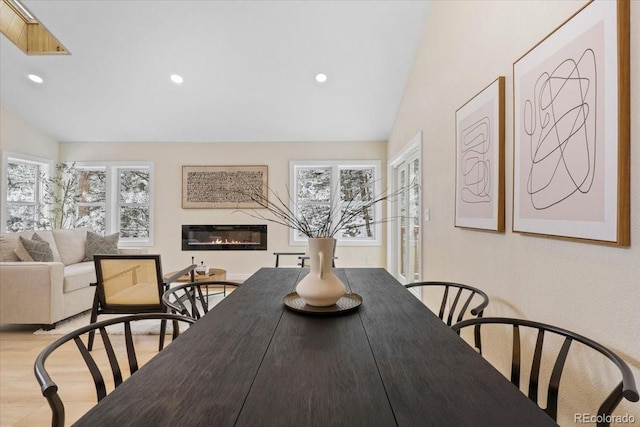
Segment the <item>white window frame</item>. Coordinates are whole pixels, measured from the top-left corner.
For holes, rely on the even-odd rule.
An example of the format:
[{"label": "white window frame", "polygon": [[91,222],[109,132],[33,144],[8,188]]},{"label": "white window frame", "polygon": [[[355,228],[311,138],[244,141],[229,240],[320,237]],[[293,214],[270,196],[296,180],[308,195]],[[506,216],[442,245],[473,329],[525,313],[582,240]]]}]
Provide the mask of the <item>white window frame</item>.
[{"label": "white window frame", "polygon": [[[291,192],[290,196],[291,202],[290,208],[295,211],[297,200],[297,182],[296,177],[298,168],[331,168],[331,194],[330,199],[332,204],[339,200],[339,195],[332,194],[338,188],[339,180],[340,170],[345,169],[367,169],[372,168],[374,171],[373,183],[375,196],[382,194],[382,175],[381,160],[375,160],[292,160],[290,163],[290,182],[289,187]],[[383,217],[383,211],[382,202],[373,205],[375,221],[374,228],[374,236],[371,238],[345,238],[340,236],[340,231],[335,237],[340,246],[381,246],[383,229],[380,221]],[[289,242],[291,246],[307,246],[307,238],[298,236],[297,232],[291,229],[289,235]]]},{"label": "white window frame", "polygon": [[149,238],[119,238],[119,246],[125,247],[130,246],[153,246],[154,242],[154,194],[155,190],[154,167],[154,162],[76,162],[76,168],[90,170],[104,170],[106,175],[105,230],[106,235],[118,232],[120,227],[120,201],[118,189],[120,184],[119,173],[121,170],[144,169],[149,171]]},{"label": "white window frame", "polygon": [[[40,172],[45,178],[49,177],[54,169],[54,160],[7,151],[2,151],[2,175],[0,184],[2,196],[2,208],[0,212],[0,220],[2,224],[2,232],[8,232],[7,226],[8,212],[8,166],[9,162],[36,164],[40,167]],[[43,202],[43,189],[40,179],[37,184],[36,193],[36,207]],[[38,215],[37,210],[35,215]]]}]

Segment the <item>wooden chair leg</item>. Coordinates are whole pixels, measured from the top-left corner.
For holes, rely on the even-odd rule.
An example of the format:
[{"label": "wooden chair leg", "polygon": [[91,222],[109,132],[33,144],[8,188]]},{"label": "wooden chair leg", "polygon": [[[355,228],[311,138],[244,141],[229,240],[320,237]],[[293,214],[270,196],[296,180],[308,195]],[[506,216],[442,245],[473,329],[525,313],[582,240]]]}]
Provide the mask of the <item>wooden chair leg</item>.
[{"label": "wooden chair leg", "polygon": [[[98,303],[97,288],[96,290],[96,294],[94,295],[94,299],[90,320],[90,324],[96,323],[97,319],[98,311],[98,307],[99,301]],[[87,348],[90,352],[91,351],[93,346],[95,331],[91,331],[89,334],[88,339],[88,344]]]},{"label": "wooden chair leg", "polygon": [[161,322],[160,332],[159,343],[159,351],[163,351],[162,350],[164,346],[165,337],[167,321],[163,319]]}]

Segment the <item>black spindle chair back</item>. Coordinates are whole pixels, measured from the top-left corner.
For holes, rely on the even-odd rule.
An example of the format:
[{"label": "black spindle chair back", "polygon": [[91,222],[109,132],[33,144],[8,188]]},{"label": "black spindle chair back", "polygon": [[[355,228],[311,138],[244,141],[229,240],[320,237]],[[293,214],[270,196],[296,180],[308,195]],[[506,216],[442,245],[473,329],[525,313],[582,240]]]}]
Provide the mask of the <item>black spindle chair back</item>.
[{"label": "black spindle chair back", "polygon": [[[578,342],[598,352],[608,358],[621,372],[621,381],[611,392],[598,408],[597,427],[605,427],[610,425],[611,414],[623,398],[636,403],[639,397],[634,377],[628,365],[616,354],[602,345],[586,337],[558,327],[528,320],[496,317],[470,319],[460,322],[452,326],[453,330],[458,332],[467,327],[478,328],[482,325],[491,324],[498,324],[510,326],[512,330],[511,382],[520,389],[526,388],[528,397],[538,405],[553,419],[557,420],[560,383],[566,360],[573,343]],[[562,344],[553,364],[546,393],[546,408],[541,407],[539,388],[543,354],[545,358],[550,357],[549,352],[544,353],[546,336],[559,336],[562,340]],[[529,328],[537,331],[536,341],[534,349],[528,384],[524,384],[525,378],[522,374],[522,362],[523,350],[521,330]]]},{"label": "black spindle chair back", "polygon": [[180,314],[191,318],[197,320],[204,316],[216,303],[210,298],[217,296],[225,297],[240,285],[239,283],[227,281],[198,281],[179,285],[171,288],[162,295],[162,299],[163,303],[171,312]]},{"label": "black spindle chair back", "polygon": [[[442,297],[438,313],[438,317],[449,326],[459,322],[470,316],[482,317],[485,309],[489,303],[489,297],[485,292],[477,288],[464,284],[450,282],[436,281],[426,281],[422,282],[416,282],[405,285],[406,289],[417,287],[425,290],[438,288],[442,291]],[[479,329],[475,331],[475,345],[481,351],[482,347]],[[471,305],[475,299],[474,306]]]},{"label": "black spindle chair back", "polygon": [[[113,380],[113,389],[122,384],[124,380],[137,371],[139,367],[138,357],[131,327],[132,323],[145,320],[158,320],[158,322],[172,322],[173,327],[172,338],[177,338],[180,333],[180,325],[190,325],[194,323],[193,319],[179,315],[164,313],[147,313],[120,317],[93,323],[66,334],[49,345],[38,355],[34,365],[34,373],[41,387],[42,394],[47,400],[52,411],[52,427],[64,427],[65,417],[65,410],[64,405],[58,393],[58,386],[52,379],[50,373],[45,366],[47,359],[59,348],[69,342],[74,342],[85,363],[94,383],[98,402],[108,395],[108,384],[97,361],[102,356],[101,352],[91,352],[87,344],[89,333],[97,331],[108,360],[108,364]],[[109,334],[106,328],[115,325],[122,325],[125,350],[113,343],[114,339]],[[121,363],[126,357],[127,364],[123,367]],[[128,367],[128,376],[125,375]]]}]

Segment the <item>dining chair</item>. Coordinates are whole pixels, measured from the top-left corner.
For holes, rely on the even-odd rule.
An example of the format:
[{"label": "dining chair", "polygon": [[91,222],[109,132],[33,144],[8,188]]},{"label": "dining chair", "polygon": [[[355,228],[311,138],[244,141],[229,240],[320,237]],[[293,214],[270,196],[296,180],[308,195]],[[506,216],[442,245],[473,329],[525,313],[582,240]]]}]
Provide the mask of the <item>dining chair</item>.
[{"label": "dining chair", "polygon": [[[310,258],[306,252],[275,252],[272,254],[276,256],[275,267],[278,268],[280,263],[280,256],[297,256],[298,259],[297,266],[306,267],[306,263]],[[333,246],[332,263],[332,267],[336,268],[335,267],[335,261],[337,258],[335,254],[337,246],[337,242]]]},{"label": "dining chair", "polygon": [[[489,304],[489,297],[485,292],[477,288],[464,284],[450,282],[436,281],[424,281],[411,283],[404,285],[407,289],[419,287],[429,291],[434,291],[439,290],[442,294],[438,313],[438,317],[449,326],[461,321],[466,317],[473,316],[482,317],[484,310]],[[476,348],[481,349],[481,336],[478,327],[474,334]],[[450,292],[454,295],[452,300],[449,299]],[[474,306],[469,311],[469,308],[475,299]]]},{"label": "dining chair", "polygon": [[[98,403],[108,394],[107,389],[111,391],[123,383],[123,381],[138,370],[139,364],[136,349],[140,350],[142,342],[137,344],[132,331],[132,326],[138,322],[149,321],[172,322],[173,327],[172,336],[174,340],[180,333],[180,327],[187,327],[196,322],[191,318],[175,314],[163,313],[141,313],[101,321],[81,327],[61,337],[43,349],[35,360],[34,371],[36,378],[40,385],[42,394],[47,400],[52,412],[52,427],[64,427],[65,419],[65,408],[62,400],[58,393],[59,385],[51,379],[52,368],[48,370],[45,364],[51,355],[59,349],[61,357],[68,358],[71,347],[64,344],[73,342],[82,357],[94,383]],[[95,351],[90,352],[83,339],[88,339],[88,333],[99,331],[100,340]],[[112,385],[110,379],[104,379],[107,375],[114,378]],[[128,366],[128,377],[125,371],[125,361]],[[124,346],[117,344],[124,340]]]},{"label": "dining chair", "polygon": [[[280,265],[280,257],[283,256],[294,256],[299,257],[304,256],[307,254],[304,252],[275,252],[272,254],[276,257],[275,262],[275,266],[277,269]],[[302,266],[299,259],[297,266]]]},{"label": "dining chair", "polygon": [[[609,426],[610,415],[624,398],[632,402],[637,402],[639,398],[638,391],[631,369],[621,358],[612,351],[600,344],[586,337],[559,327],[528,320],[497,317],[467,319],[454,325],[451,328],[458,333],[463,329],[469,327],[480,327],[486,325],[505,325],[512,330],[512,347],[510,380],[516,387],[528,389],[528,397],[540,407],[555,421],[557,420],[559,390],[561,377],[564,369],[568,354],[573,342],[578,342],[608,358],[619,370],[621,374],[621,381],[611,392],[601,404],[597,412],[598,427]],[[546,408],[541,407],[538,390],[539,384],[543,383],[540,379],[542,359],[553,361],[552,352],[548,351],[543,354],[545,348],[545,337],[550,337],[547,343],[552,342],[555,337],[560,337],[562,345],[556,356],[553,368],[550,374],[548,388],[546,392]],[[524,360],[532,360],[530,370],[528,384],[525,377],[522,373],[522,358],[524,338],[520,338],[528,329],[537,334],[533,355]]]},{"label": "dining chair", "polygon": [[[171,277],[163,280],[160,255],[154,254],[138,254],[134,255],[95,255],[94,260],[96,276],[96,282],[91,285],[96,286],[96,290],[89,323],[96,323],[100,314],[126,314],[168,312],[161,299],[163,293],[168,288],[168,284],[187,274],[191,274],[197,266],[193,264],[177,273]],[[161,324],[161,331],[159,339],[159,350],[163,349],[166,324],[165,320]],[[92,351],[95,331],[89,333],[88,350]]]},{"label": "dining chair", "polygon": [[218,296],[225,297],[241,284],[228,281],[199,281],[197,282],[187,283],[172,287],[162,294],[162,302],[171,312],[180,314],[191,318],[197,320],[206,314],[219,301],[212,299]]}]

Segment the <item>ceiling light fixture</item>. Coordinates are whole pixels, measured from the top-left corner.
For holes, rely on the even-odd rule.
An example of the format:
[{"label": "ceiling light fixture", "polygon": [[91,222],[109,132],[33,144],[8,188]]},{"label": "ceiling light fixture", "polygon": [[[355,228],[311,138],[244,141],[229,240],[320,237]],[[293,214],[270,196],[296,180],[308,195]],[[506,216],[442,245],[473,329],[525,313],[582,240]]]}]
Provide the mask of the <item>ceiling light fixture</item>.
[{"label": "ceiling light fixture", "polygon": [[182,84],[184,80],[182,76],[176,74],[172,74],[170,77],[170,78],[174,83],[178,84]]},{"label": "ceiling light fixture", "polygon": [[32,81],[39,84],[43,83],[43,79],[39,76],[34,74],[28,74],[28,76],[27,77]]},{"label": "ceiling light fixture", "polygon": [[318,73],[315,77],[316,81],[320,83],[323,83],[327,81],[327,75],[323,73]]}]

